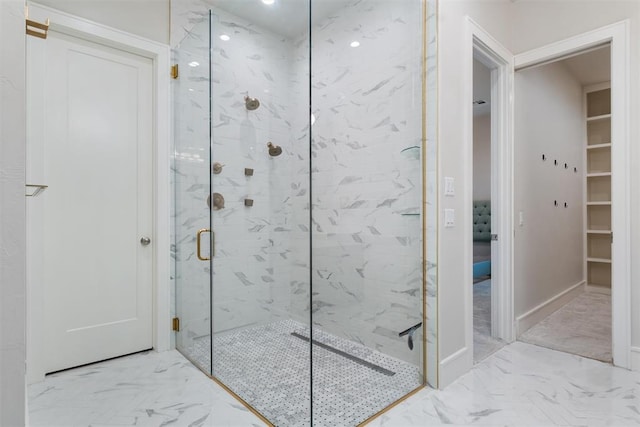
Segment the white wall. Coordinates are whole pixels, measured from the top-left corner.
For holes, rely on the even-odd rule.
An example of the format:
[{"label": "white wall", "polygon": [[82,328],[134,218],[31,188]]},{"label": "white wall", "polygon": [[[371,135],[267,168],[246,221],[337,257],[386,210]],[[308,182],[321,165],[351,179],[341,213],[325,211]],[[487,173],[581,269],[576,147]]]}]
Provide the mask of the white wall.
[{"label": "white wall", "polygon": [[474,119],[473,126],[473,200],[491,200],[491,83],[491,72],[486,66],[476,59],[473,60],[473,101],[485,100],[485,104],[473,104],[473,110]]},{"label": "white wall", "polygon": [[[595,1],[522,0],[515,2],[502,0],[468,1],[461,0],[439,2],[439,70],[439,176],[453,176],[456,180],[456,194],[471,190],[464,188],[465,171],[459,157],[465,134],[458,120],[464,108],[460,71],[464,60],[463,38],[464,18],[467,14],[510,51],[516,54],[626,19],[630,19],[631,33],[630,58],[631,76],[638,76],[640,53],[639,45],[640,2],[632,1],[601,0]],[[441,222],[439,245],[439,331],[441,367],[453,362],[455,358],[464,359],[465,346],[464,315],[461,311],[461,303],[464,299],[464,287],[463,272],[459,267],[463,236],[460,226],[445,229]],[[633,167],[631,178],[631,225],[632,229],[631,256],[637,258],[640,248],[640,236],[638,220],[640,213],[640,169]],[[640,346],[640,266],[632,266],[632,345]],[[441,190],[439,198],[439,212],[446,208],[455,208],[459,217],[464,205],[461,197],[443,197]],[[631,78],[631,117],[638,117],[640,111],[638,80]],[[472,363],[468,357],[452,375],[444,375],[441,368],[441,388],[470,368]],[[632,144],[629,156],[633,165],[640,161],[640,145]],[[631,142],[640,139],[638,120],[631,120]],[[520,306],[531,306],[528,302]]]},{"label": "white wall", "polygon": [[490,114],[479,115],[474,116],[473,127],[473,200],[481,201],[482,200],[491,200],[491,118]]},{"label": "white wall", "polygon": [[474,58],[473,63],[473,102],[481,100],[485,101],[485,104],[473,104],[473,110],[474,116],[480,115],[489,114],[491,110],[491,72],[488,67],[483,64],[478,60]]},{"label": "white wall", "polygon": [[26,300],[25,265],[25,181],[25,46],[24,23],[24,2],[19,0],[5,0],[0,2],[0,222],[0,426],[19,426],[25,424],[25,368],[26,350],[25,346]]},{"label": "white wall", "polygon": [[39,0],[35,2],[67,13],[93,21],[156,41],[167,44],[169,43],[169,0]]},{"label": "white wall", "polygon": [[[521,211],[524,217],[523,225],[517,225],[514,241],[514,280],[515,314],[516,318],[559,294],[583,280],[583,241],[584,237],[583,220],[583,186],[584,180],[583,161],[584,141],[583,94],[581,85],[570,73],[563,63],[555,63],[520,71],[515,73],[514,208],[517,217]],[[548,160],[542,160],[542,153]]]},{"label": "white wall", "polygon": [[[460,119],[465,108],[473,108],[465,102],[460,76],[465,63],[465,15],[469,15],[482,27],[509,49],[511,40],[510,25],[512,3],[507,0],[485,1],[463,0],[457,1],[440,1],[438,13],[439,37],[438,79],[439,167],[439,176],[454,177],[456,185],[456,197],[444,197],[441,188],[439,192],[439,211],[441,216],[445,208],[455,209],[457,218],[463,218],[465,193],[472,191],[463,184],[471,171],[465,170],[461,155],[465,134]],[[439,280],[438,288],[439,309],[440,387],[444,387],[472,366],[473,360],[470,348],[471,342],[465,342],[465,317],[472,314],[464,312],[465,286],[470,286],[465,281],[465,273],[460,267],[463,242],[472,236],[465,236],[460,221],[454,228],[445,228],[441,220],[439,226],[438,270]]]}]

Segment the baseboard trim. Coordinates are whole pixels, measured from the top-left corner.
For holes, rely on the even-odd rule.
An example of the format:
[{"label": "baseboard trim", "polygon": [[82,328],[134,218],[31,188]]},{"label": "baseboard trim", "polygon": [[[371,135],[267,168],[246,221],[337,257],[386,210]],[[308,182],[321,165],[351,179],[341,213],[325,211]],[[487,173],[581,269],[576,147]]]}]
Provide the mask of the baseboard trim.
[{"label": "baseboard trim", "polygon": [[581,293],[585,291],[586,282],[583,280],[551,298],[524,314],[516,318],[516,335],[519,337],[530,328],[538,323],[559,309]]},{"label": "baseboard trim", "polygon": [[438,388],[443,389],[470,370],[473,365],[473,361],[468,347],[464,347],[440,362],[439,375],[439,381]]},{"label": "baseboard trim", "polygon": [[631,369],[633,371],[640,371],[640,347],[636,347],[632,346],[630,349]]}]

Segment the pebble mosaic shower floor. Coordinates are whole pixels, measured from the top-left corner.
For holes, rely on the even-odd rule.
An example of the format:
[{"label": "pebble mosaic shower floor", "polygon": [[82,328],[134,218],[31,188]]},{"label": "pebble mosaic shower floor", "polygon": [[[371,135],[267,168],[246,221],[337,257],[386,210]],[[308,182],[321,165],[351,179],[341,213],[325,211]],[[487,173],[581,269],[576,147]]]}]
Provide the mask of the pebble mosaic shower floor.
[{"label": "pebble mosaic shower floor", "polygon": [[[309,356],[309,328],[302,324],[291,320],[287,320],[221,334],[214,337],[214,373],[216,377],[273,423],[278,426],[309,426],[310,371]],[[353,342],[314,329],[313,364],[314,387],[313,426],[355,426],[421,385],[421,375],[418,367],[375,351]],[[193,346],[185,352],[191,359],[203,366],[209,366],[210,337],[196,339]]]}]

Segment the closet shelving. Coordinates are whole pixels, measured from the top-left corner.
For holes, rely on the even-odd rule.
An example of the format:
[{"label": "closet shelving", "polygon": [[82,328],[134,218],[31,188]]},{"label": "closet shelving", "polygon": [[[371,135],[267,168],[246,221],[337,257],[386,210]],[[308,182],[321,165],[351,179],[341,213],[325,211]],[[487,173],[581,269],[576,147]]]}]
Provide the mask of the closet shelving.
[{"label": "closet shelving", "polygon": [[586,270],[587,284],[591,287],[603,289],[611,289],[611,244],[612,240],[611,223],[611,115],[610,86],[606,84],[585,89],[586,130],[585,161],[586,171],[585,175],[586,201],[585,205],[586,235]]}]

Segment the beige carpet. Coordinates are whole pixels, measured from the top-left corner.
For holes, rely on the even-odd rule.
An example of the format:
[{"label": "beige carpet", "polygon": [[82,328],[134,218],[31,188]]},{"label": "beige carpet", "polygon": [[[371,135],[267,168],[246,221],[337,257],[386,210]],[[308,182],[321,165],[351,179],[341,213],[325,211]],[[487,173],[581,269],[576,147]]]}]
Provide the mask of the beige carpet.
[{"label": "beige carpet", "polygon": [[612,362],[611,343],[611,296],[594,292],[585,292],[580,295],[520,336],[519,340],[529,343],[606,362]]},{"label": "beige carpet", "polygon": [[491,280],[485,280],[473,285],[473,300],[474,316],[473,320],[474,334],[474,363],[478,363],[504,346],[506,343],[498,339],[491,337]]}]

